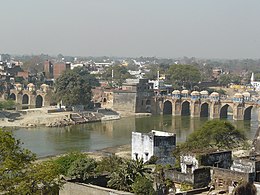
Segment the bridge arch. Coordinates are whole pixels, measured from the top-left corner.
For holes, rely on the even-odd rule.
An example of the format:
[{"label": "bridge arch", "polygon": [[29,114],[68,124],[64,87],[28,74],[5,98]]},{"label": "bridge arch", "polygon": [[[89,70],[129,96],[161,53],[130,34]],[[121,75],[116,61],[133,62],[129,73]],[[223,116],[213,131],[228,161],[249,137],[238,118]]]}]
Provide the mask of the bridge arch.
[{"label": "bridge arch", "polygon": [[168,100],[166,100],[163,105],[163,114],[172,114],[172,102]]},{"label": "bridge arch", "polygon": [[190,114],[190,102],[189,101],[185,101],[182,103],[181,110],[181,116],[189,116]]},{"label": "bridge arch", "polygon": [[205,102],[202,104],[201,103],[200,116],[201,117],[208,117],[209,115],[209,104]]},{"label": "bridge arch", "polygon": [[22,104],[29,104],[29,96],[26,94],[25,93],[22,97]]},{"label": "bridge arch", "polygon": [[9,97],[11,100],[16,100],[16,95],[13,93],[11,93]]},{"label": "bridge arch", "polygon": [[37,108],[41,108],[43,105],[43,97],[41,95],[37,95],[36,98],[36,103],[35,107]]},{"label": "bridge arch", "polygon": [[233,110],[232,106],[228,105],[230,104],[226,104],[224,105],[220,108],[220,118],[227,118],[228,116],[228,112],[231,108],[233,112]]},{"label": "bridge arch", "polygon": [[244,120],[250,120],[251,119],[251,115],[252,111],[251,113],[253,106],[250,106],[248,107],[244,110]]}]

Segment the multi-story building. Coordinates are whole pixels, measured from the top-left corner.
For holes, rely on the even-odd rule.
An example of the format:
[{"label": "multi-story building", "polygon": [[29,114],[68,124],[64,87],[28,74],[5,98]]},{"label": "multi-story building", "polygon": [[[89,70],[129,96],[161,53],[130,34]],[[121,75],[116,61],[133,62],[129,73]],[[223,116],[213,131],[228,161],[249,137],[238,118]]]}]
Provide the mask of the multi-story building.
[{"label": "multi-story building", "polygon": [[53,78],[56,79],[61,75],[64,71],[72,69],[71,68],[71,67],[70,63],[58,62],[60,63],[55,63],[53,66]]},{"label": "multi-story building", "polygon": [[44,70],[46,78],[49,79],[53,78],[53,65],[51,61],[47,60],[44,62]]}]

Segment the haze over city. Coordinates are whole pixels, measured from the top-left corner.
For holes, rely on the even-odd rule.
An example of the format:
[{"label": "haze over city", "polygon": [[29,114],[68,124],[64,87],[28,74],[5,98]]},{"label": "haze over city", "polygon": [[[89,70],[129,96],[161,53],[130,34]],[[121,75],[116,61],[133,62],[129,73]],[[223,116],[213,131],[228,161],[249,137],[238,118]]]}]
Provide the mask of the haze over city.
[{"label": "haze over city", "polygon": [[157,1],[153,0],[133,0],[129,1],[115,0],[46,0],[42,1],[26,0],[20,1],[11,0],[1,2],[0,23],[1,21],[0,53],[23,54],[35,54],[46,53],[52,55],[62,54],[67,55],[90,56],[137,56],[178,57],[185,56],[207,58],[259,58],[260,42],[260,26],[258,25],[260,1],[256,0],[245,1],[241,0],[220,0],[216,1],[208,0],[184,0],[180,1],[172,0]]}]

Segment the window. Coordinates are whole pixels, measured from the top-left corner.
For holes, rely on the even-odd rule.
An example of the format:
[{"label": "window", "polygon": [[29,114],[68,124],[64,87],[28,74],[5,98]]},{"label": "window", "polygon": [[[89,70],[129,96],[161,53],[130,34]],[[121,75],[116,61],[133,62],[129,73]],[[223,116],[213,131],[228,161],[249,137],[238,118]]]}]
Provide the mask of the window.
[{"label": "window", "polygon": [[147,162],[149,154],[148,152],[145,152],[145,159]]}]

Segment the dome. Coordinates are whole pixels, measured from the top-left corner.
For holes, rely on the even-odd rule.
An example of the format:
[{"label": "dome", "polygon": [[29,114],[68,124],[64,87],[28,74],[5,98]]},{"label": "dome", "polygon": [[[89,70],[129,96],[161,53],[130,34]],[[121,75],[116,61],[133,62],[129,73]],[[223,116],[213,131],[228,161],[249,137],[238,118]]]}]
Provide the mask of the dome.
[{"label": "dome", "polygon": [[208,95],[210,93],[208,91],[204,90],[199,93],[202,95]]},{"label": "dome", "polygon": [[233,96],[237,98],[242,98],[244,96],[240,93],[237,93]]},{"label": "dome", "polygon": [[245,92],[241,94],[246,97],[250,97],[252,95],[248,92]]},{"label": "dome", "polygon": [[182,90],[181,93],[184,94],[188,94],[190,92],[187,90]]},{"label": "dome", "polygon": [[193,95],[197,95],[195,96],[200,95],[200,92],[196,91],[195,91],[194,91],[190,94]]},{"label": "dome", "polygon": [[26,86],[30,87],[34,87],[35,85],[32,83],[30,83]]},{"label": "dome", "polygon": [[175,90],[171,93],[174,94],[180,94],[180,91],[179,90]]},{"label": "dome", "polygon": [[42,84],[41,86],[42,88],[47,87],[48,87],[50,86],[46,84]]},{"label": "dome", "polygon": [[213,92],[213,94],[212,92],[210,96],[215,96],[213,97],[219,96],[219,93],[215,92]]}]

